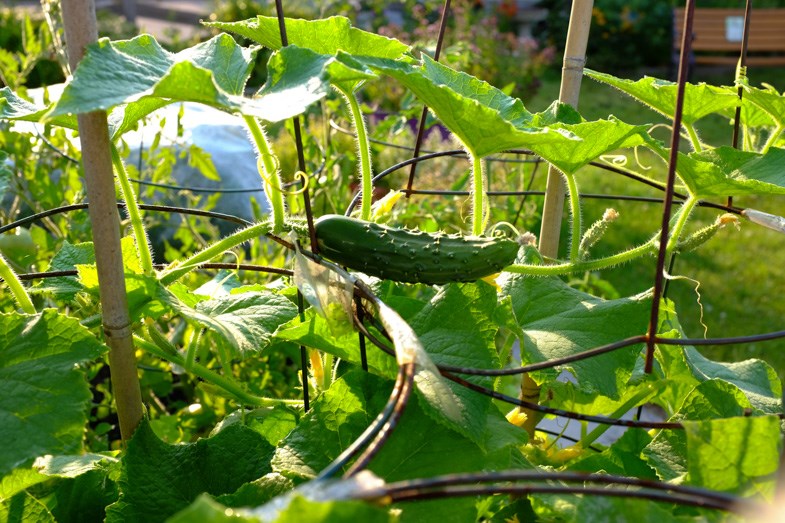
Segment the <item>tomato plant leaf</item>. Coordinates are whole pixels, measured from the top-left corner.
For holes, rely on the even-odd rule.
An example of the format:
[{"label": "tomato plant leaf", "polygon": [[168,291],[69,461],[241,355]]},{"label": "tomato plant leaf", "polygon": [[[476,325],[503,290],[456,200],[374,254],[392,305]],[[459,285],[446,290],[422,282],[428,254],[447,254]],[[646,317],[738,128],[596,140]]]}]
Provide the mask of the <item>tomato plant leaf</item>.
[{"label": "tomato plant leaf", "polygon": [[[510,296],[517,319],[525,333],[521,354],[524,363],[532,363],[565,357],[646,332],[652,297],[647,293],[621,299],[605,300],[572,288],[557,277],[540,278],[504,273],[501,280],[502,294]],[[641,348],[638,344],[588,359],[567,364],[556,368],[569,370],[577,379],[577,387],[588,394],[597,393],[612,399],[619,399],[631,375]],[[544,379],[545,374],[534,373],[536,381]]]},{"label": "tomato plant leaf", "polygon": [[258,478],[269,472],[273,448],[256,432],[239,424],[230,425],[216,434],[193,443],[170,445],[157,438],[147,421],[143,421],[137,429],[122,459],[122,471],[119,479],[120,495],[119,500],[107,508],[107,522],[151,522],[162,521],[187,506],[201,493],[216,495],[232,493],[245,483]]},{"label": "tomato plant leaf", "polygon": [[688,154],[679,153],[677,168],[679,175],[693,194],[700,198],[716,196],[730,196],[780,194],[785,194],[785,172],[781,169],[785,160],[785,149],[772,148],[764,154],[742,151],[726,146]]},{"label": "tomato plant leaf", "polygon": [[[675,113],[677,83],[647,76],[637,81],[618,78],[608,74],[585,69],[585,75],[599,82],[604,83],[621,91],[666,117],[672,120]],[[736,87],[727,86],[714,86],[703,83],[697,84],[686,83],[682,118],[684,123],[691,125],[700,119],[710,114],[724,111],[730,108],[734,108],[739,104],[739,100]]]},{"label": "tomato plant leaf", "polygon": [[81,452],[86,413],[90,397],[89,389],[83,373],[75,365],[97,359],[107,348],[75,319],[48,309],[36,315],[2,314],[0,324],[0,382],[5,383],[5,392],[0,397],[0,425],[3,429],[5,443],[0,450],[0,477],[41,455]]}]

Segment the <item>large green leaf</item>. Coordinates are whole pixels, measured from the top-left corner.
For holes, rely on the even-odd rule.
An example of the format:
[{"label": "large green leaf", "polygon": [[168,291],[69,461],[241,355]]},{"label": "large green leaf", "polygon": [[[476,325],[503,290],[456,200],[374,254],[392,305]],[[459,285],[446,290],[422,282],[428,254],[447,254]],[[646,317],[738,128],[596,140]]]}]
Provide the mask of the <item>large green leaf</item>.
[{"label": "large green leaf", "polygon": [[[51,260],[47,268],[47,272],[75,270],[77,265],[95,264],[95,257],[94,246],[92,242],[71,244],[66,240]],[[76,276],[64,276],[53,278],[46,278],[34,288],[46,292],[51,292],[58,298],[67,301],[72,300],[76,294],[84,290],[84,286],[79,281]]]},{"label": "large green leaf", "polygon": [[241,48],[227,35],[221,35],[176,54],[165,51],[151,35],[141,35],[130,40],[111,42],[104,38],[91,46],[49,116],[109,109],[117,105],[133,102],[147,96],[205,103],[227,109],[240,110],[253,108],[242,96],[257,50]]},{"label": "large green leaf", "polygon": [[[47,111],[49,107],[39,107],[32,103],[18,96],[8,87],[3,87],[0,91],[0,119],[28,121],[31,122],[37,122],[41,120]],[[77,129],[77,121],[75,117],[71,115],[61,115],[51,121],[52,124],[72,129]]]},{"label": "large green leaf", "polygon": [[[570,287],[557,277],[541,278],[504,273],[501,280],[502,293],[511,297],[517,319],[525,333],[521,354],[523,363],[534,363],[568,356],[646,332],[652,297],[647,293],[615,300],[605,300],[582,292]],[[598,356],[567,364],[557,368],[569,370],[577,380],[577,387],[585,393],[602,395],[614,399],[619,399],[638,359],[642,347],[638,344]]]},{"label": "large green leaf", "polygon": [[[272,463],[275,470],[288,477],[297,478],[312,478],[327,466],[367,428],[386,403],[392,388],[392,382],[361,371],[351,371],[336,382],[312,404],[312,408],[302,419],[297,428],[284,439],[277,449]],[[499,469],[510,465],[513,451],[510,445],[493,452],[486,453],[468,439],[436,422],[423,412],[422,401],[412,396],[394,432],[370,465],[370,469],[379,476],[389,480],[406,479],[431,476],[444,473]]]},{"label": "large green leaf", "polygon": [[[745,84],[743,96],[743,107],[750,103],[762,111],[779,127],[785,126],[785,97],[781,94],[773,87],[768,85],[763,89],[753,87]],[[758,122],[749,122],[753,124]]]},{"label": "large green leaf", "polygon": [[763,416],[761,417],[739,417],[724,419],[701,421],[683,421],[686,435],[688,472],[686,478],[687,483],[715,490],[769,496],[774,492],[775,476],[779,463],[781,433],[779,416]]},{"label": "large green leaf", "polygon": [[[501,366],[495,351],[495,338],[499,329],[496,318],[500,308],[495,288],[483,282],[469,284],[452,284],[442,287],[434,297],[408,321],[417,335],[431,360],[436,364],[485,369],[497,369]],[[451,394],[444,398],[440,388],[428,389],[418,386],[418,393],[425,399],[424,410],[438,421],[447,422],[447,426],[461,433],[484,449],[492,448],[499,443],[505,444],[514,442],[522,437],[521,430],[506,421],[488,396],[479,394],[453,382],[447,382]],[[468,380],[492,390],[495,382],[489,377],[470,376]],[[445,403],[459,414],[455,418],[445,411]],[[489,431],[489,426],[494,426],[496,431]],[[494,418],[502,423],[494,423]]]},{"label": "large green leaf", "polygon": [[[595,80],[614,87],[668,118],[673,119],[675,112],[677,87],[676,83],[651,77],[645,77],[637,81],[622,79],[606,74],[586,69],[585,74]],[[685,90],[682,120],[689,125],[710,114],[722,112],[730,108],[734,108],[739,104],[739,100],[736,88],[727,86],[713,86],[702,83],[698,84],[686,83]]]},{"label": "large green leaf", "polygon": [[742,151],[726,146],[687,154],[679,153],[677,172],[693,194],[700,198],[716,196],[737,196],[750,195],[785,194],[785,173],[782,168],[785,157],[785,149],[771,148],[764,154]]},{"label": "large green leaf", "polygon": [[243,484],[258,478],[271,471],[270,464],[273,448],[256,432],[239,424],[230,425],[210,438],[201,439],[194,443],[170,445],[162,441],[155,435],[147,421],[143,421],[137,429],[122,460],[122,472],[119,480],[120,499],[107,509],[107,522],[153,522],[162,521],[189,505],[201,493],[216,495],[234,492]]},{"label": "large green leaf", "polygon": [[4,443],[0,448],[0,477],[44,454],[75,453],[81,451],[87,408],[91,397],[84,373],[75,366],[98,358],[106,349],[94,336],[75,319],[48,309],[36,315],[0,314],[0,381],[3,385],[3,392],[0,396],[0,434]]},{"label": "large green leaf", "polygon": [[[310,49],[318,54],[333,55],[341,51],[358,56],[370,56],[395,59],[400,57],[409,50],[409,46],[399,41],[352,27],[349,18],[336,16],[317,20],[285,18],[288,44]],[[274,50],[280,49],[282,45],[277,17],[259,16],[248,20],[236,22],[210,22],[206,25],[237,34]]]},{"label": "large green leaf", "polygon": [[371,67],[391,76],[401,82],[428,106],[434,113],[461,141],[472,154],[480,157],[518,147],[531,149],[564,172],[571,173],[601,155],[618,148],[631,147],[644,143],[645,126],[632,126],[615,119],[577,123],[574,111],[564,112],[557,103],[542,114],[534,115],[527,111],[520,100],[510,97],[491,85],[465,73],[456,71],[431,59],[426,54],[420,67],[405,62],[379,59],[362,59]]}]

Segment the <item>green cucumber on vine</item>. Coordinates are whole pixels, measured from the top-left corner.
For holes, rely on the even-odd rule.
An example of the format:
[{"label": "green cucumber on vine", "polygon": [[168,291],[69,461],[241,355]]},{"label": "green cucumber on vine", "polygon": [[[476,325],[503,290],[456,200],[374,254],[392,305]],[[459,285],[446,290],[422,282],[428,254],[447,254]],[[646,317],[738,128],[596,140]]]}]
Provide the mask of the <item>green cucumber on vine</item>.
[{"label": "green cucumber on vine", "polygon": [[320,254],[326,258],[372,276],[410,283],[442,284],[451,282],[474,281],[501,271],[515,260],[519,247],[518,242],[508,238],[435,234],[390,227],[340,215],[325,215],[318,219],[315,226]]}]

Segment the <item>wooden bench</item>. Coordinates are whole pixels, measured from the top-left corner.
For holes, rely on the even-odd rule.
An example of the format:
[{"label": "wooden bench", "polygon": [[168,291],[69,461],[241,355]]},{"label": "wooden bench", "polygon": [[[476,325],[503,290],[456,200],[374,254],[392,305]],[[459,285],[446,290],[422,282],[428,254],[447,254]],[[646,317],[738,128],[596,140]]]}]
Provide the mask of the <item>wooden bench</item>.
[{"label": "wooden bench", "polygon": [[[689,64],[722,65],[734,66],[739,62],[744,22],[744,9],[708,8],[696,8],[693,23],[692,50]],[[747,66],[785,66],[785,8],[753,8],[750,21],[747,61]],[[678,64],[681,45],[685,13],[685,8],[675,8],[673,19],[673,65]]]}]

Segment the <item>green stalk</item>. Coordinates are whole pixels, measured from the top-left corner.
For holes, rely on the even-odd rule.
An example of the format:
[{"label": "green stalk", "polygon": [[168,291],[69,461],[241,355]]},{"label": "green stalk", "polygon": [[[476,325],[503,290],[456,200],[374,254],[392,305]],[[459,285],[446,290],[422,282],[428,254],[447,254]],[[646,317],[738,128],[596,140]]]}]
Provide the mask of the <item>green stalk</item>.
[{"label": "green stalk", "polygon": [[[648,398],[653,395],[654,391],[652,387],[646,387],[635,394],[615,410],[609,417],[619,419],[626,413],[636,406],[640,404]],[[590,432],[582,437],[578,445],[582,448],[586,449],[613,425],[601,424]]]},{"label": "green stalk", "polygon": [[535,276],[555,276],[569,274],[577,272],[600,270],[617,265],[628,262],[647,253],[651,253],[655,247],[658,235],[647,242],[641,245],[611,256],[583,262],[559,264],[557,265],[541,265],[513,264],[504,268],[503,271],[523,274]]},{"label": "green stalk", "polygon": [[249,130],[260,155],[261,165],[265,173],[260,173],[266,185],[269,184],[268,196],[272,207],[273,215],[273,232],[279,232],[283,229],[285,218],[285,208],[282,184],[278,167],[278,161],[273,152],[270,144],[263,128],[255,118],[251,116],[243,116],[245,122]]},{"label": "green stalk", "polygon": [[666,253],[671,253],[676,247],[682,232],[692,212],[698,201],[696,197],[690,195],[687,200],[684,201],[675,219],[675,223],[671,231],[666,248]]},{"label": "green stalk", "polygon": [[136,196],[130,183],[127,172],[116,146],[113,142],[111,145],[111,153],[112,161],[117,178],[120,184],[132,227],[143,273],[148,276],[154,274],[153,263],[149,241],[143,223],[142,217],[136,200]]},{"label": "green stalk", "polygon": [[37,312],[29,295],[16,274],[8,264],[2,254],[0,254],[0,276],[6,283],[19,306],[26,314],[36,314]]},{"label": "green stalk", "polygon": [[247,227],[232,234],[211,245],[203,250],[191,256],[178,265],[162,272],[159,277],[159,281],[165,286],[169,285],[196,268],[200,264],[206,262],[247,241],[270,232],[271,224],[268,222],[264,222]]},{"label": "green stalk", "polygon": [[691,142],[695,151],[699,152],[703,149],[700,141],[694,127],[690,124],[682,123],[687,132],[689,136]]},{"label": "green stalk", "polygon": [[766,154],[768,151],[776,142],[785,129],[782,125],[778,125],[772,132],[761,150],[761,154]]},{"label": "green stalk", "polygon": [[487,222],[485,206],[486,200],[486,185],[484,164],[481,157],[479,157],[470,151],[468,152],[472,165],[472,235],[479,236],[483,234]]},{"label": "green stalk", "polygon": [[[189,370],[196,376],[224,390],[232,395],[243,404],[261,407],[270,407],[278,405],[302,406],[302,401],[261,397],[250,393],[235,381],[211,370],[198,363],[193,363]],[[138,336],[133,337],[136,346],[162,359],[185,368],[185,359],[177,354],[173,354]]]},{"label": "green stalk", "polygon": [[339,86],[335,86],[338,91],[345,97],[350,108],[350,112],[357,139],[358,152],[361,189],[361,219],[368,221],[371,217],[372,198],[373,194],[371,157],[366,125],[359,103],[353,92],[350,92]]},{"label": "green stalk", "polygon": [[570,202],[571,216],[571,237],[570,260],[573,264],[579,260],[580,247],[580,243],[582,235],[582,225],[580,199],[577,183],[574,175],[565,173],[565,177],[567,182]]}]

